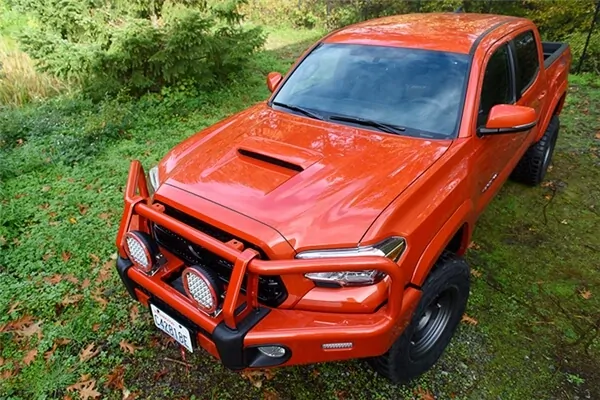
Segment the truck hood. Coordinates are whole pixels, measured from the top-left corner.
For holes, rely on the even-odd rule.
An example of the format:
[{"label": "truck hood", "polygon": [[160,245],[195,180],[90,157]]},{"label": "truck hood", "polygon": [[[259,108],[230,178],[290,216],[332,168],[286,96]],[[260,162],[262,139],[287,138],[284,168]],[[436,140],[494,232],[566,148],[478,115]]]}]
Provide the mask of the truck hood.
[{"label": "truck hood", "polygon": [[386,206],[433,164],[450,146],[451,140],[431,140],[394,135],[306,118],[274,110],[263,103],[253,107],[191,137],[172,150],[159,165],[159,175],[163,184],[180,189],[237,212],[267,225],[284,237],[297,250],[356,245],[369,227]]}]

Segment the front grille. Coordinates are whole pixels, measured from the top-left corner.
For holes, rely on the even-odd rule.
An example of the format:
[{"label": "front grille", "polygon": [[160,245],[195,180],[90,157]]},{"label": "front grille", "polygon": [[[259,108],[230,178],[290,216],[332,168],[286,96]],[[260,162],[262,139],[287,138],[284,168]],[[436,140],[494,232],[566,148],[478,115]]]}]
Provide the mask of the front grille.
[{"label": "front grille", "polygon": [[[220,280],[225,283],[229,282],[234,265],[228,261],[196,244],[191,242],[168,229],[154,223],[153,230],[154,236],[159,245],[163,247],[184,261],[187,265],[199,265],[207,267],[216,272]],[[232,235],[170,207],[165,206],[165,213],[178,220],[223,242],[227,242],[234,239],[242,243],[247,247],[253,248],[259,252],[264,259],[264,254],[260,249]],[[258,300],[263,304],[272,307],[277,307],[287,298],[287,292],[281,278],[277,276],[259,276]],[[246,284],[246,277],[244,277],[241,291],[245,292]]]}]

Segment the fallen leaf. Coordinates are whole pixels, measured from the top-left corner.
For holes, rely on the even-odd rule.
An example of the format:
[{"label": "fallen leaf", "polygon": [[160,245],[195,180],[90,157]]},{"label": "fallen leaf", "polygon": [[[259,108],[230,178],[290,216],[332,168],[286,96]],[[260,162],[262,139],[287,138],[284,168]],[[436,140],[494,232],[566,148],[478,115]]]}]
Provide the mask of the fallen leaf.
[{"label": "fallen leaf", "polygon": [[549,194],[547,194],[543,197],[547,200],[549,200],[553,197]]},{"label": "fallen leaf", "polygon": [[134,392],[132,392],[126,388],[123,388],[122,391],[122,396],[123,394],[122,400],[134,400],[138,398],[139,394],[140,393]]},{"label": "fallen leaf", "polygon": [[0,236],[0,246],[4,246],[6,243],[7,242],[5,237],[4,236]]},{"label": "fallen leaf", "polygon": [[49,253],[47,253],[42,257],[43,261],[48,261],[53,255],[52,251],[51,253],[50,251]]},{"label": "fallen leaf", "polygon": [[82,300],[83,299],[83,295],[79,294],[74,294],[76,295],[68,295],[63,298],[60,303],[61,304],[64,306],[70,305],[71,304],[75,304]]},{"label": "fallen leaf", "polygon": [[38,353],[38,351],[37,349],[33,349],[29,351],[28,351],[22,360],[24,364],[28,366],[33,362],[36,357]]},{"label": "fallen leaf", "polygon": [[47,361],[49,361],[58,347],[58,343],[54,343],[51,349],[44,353],[44,359]]},{"label": "fallen leaf", "polygon": [[50,203],[44,203],[40,205],[39,208],[43,210],[48,209],[50,205],[48,204]]},{"label": "fallen leaf", "polygon": [[85,215],[87,213],[88,207],[87,205],[82,204],[78,204],[78,208],[81,215]]},{"label": "fallen leaf", "polygon": [[123,339],[123,340],[120,341],[119,345],[122,350],[128,353],[133,354],[134,354],[136,350],[140,349],[141,347],[136,346]]},{"label": "fallen leaf", "polygon": [[100,397],[101,393],[95,390],[96,381],[94,379],[90,379],[90,375],[83,375],[78,382],[74,384],[67,387],[67,391],[77,391],[79,395],[82,400],[87,400],[90,398],[94,399]]},{"label": "fallen leaf", "polygon": [[41,322],[37,322],[32,324],[22,329],[14,331],[18,334],[18,335],[26,337],[31,337],[35,335],[37,335],[39,340],[40,339],[42,338]]},{"label": "fallen leaf", "polygon": [[5,361],[3,357],[0,357],[0,367],[4,365]]},{"label": "fallen leaf", "polygon": [[469,249],[473,249],[476,250],[480,249],[480,244],[479,246],[476,242],[472,241],[473,242],[470,242],[467,248]]},{"label": "fallen leaf", "polygon": [[474,268],[471,268],[470,271],[471,275],[477,278],[481,277],[482,275],[482,273],[478,270]]},{"label": "fallen leaf", "polygon": [[561,221],[561,224],[567,225],[568,223],[569,222],[565,219]]},{"label": "fallen leaf", "polygon": [[580,293],[581,297],[586,300],[589,300],[592,296],[592,292],[590,290],[586,289],[587,290],[581,290]]},{"label": "fallen leaf", "polygon": [[79,282],[78,278],[71,274],[69,274],[65,276],[65,279],[69,282],[73,284],[77,285]]},{"label": "fallen leaf", "polygon": [[7,380],[15,376],[16,374],[16,372],[15,371],[11,369],[8,369],[3,371],[0,374],[0,378],[2,378],[2,380]]},{"label": "fallen leaf", "polygon": [[110,218],[110,214],[108,213],[101,213],[100,215],[99,213],[99,218],[103,220],[106,220]]},{"label": "fallen leaf", "polygon": [[97,323],[95,324],[93,324],[92,329],[95,333],[96,332],[100,329],[101,324]]},{"label": "fallen leaf", "polygon": [[95,347],[95,343],[90,343],[87,347],[82,350],[79,355],[80,362],[85,362],[96,356],[100,351],[100,348],[94,349]]},{"label": "fallen leaf", "polygon": [[115,390],[122,390],[124,387],[124,368],[122,365],[118,365],[107,377],[107,381],[104,385],[108,388],[111,388]]},{"label": "fallen leaf", "polygon": [[43,191],[41,192],[47,192],[52,188],[49,186],[43,186],[41,190]]},{"label": "fallen leaf", "polygon": [[540,186],[544,188],[551,187],[552,187],[556,184],[552,181],[546,181],[542,183],[541,184]]},{"label": "fallen leaf", "polygon": [[130,312],[130,319],[132,323],[135,323],[137,321],[139,314],[139,310],[137,304],[135,304],[131,307]]},{"label": "fallen leaf", "polygon": [[245,371],[241,373],[242,377],[247,379],[257,388],[261,388],[263,383],[263,379],[271,380],[274,376],[272,371],[268,369],[265,370],[255,370]]},{"label": "fallen leaf", "polygon": [[98,303],[99,303],[102,309],[104,309],[108,303],[108,301],[103,297],[102,296],[101,289],[99,288],[95,290],[91,297]]},{"label": "fallen leaf", "polygon": [[320,374],[320,372],[316,369],[314,369],[311,374],[313,378],[317,378]]},{"label": "fallen leaf", "polygon": [[263,396],[264,400],[279,400],[280,398],[279,394],[273,389],[268,389],[263,392]]},{"label": "fallen leaf", "polygon": [[478,321],[474,318],[471,317],[466,314],[465,313],[462,317],[461,321],[470,325],[477,325],[478,323]]},{"label": "fallen leaf", "polygon": [[168,371],[167,369],[163,369],[163,370],[156,372],[153,377],[153,381],[155,382],[159,380],[163,377],[168,373]]},{"label": "fallen leaf", "polygon": [[67,252],[62,252],[61,255],[63,261],[65,262],[69,261],[71,257],[71,253]]},{"label": "fallen leaf", "polygon": [[95,281],[98,285],[110,279],[110,276],[113,268],[115,264],[112,260],[109,260],[105,262],[101,268]]},{"label": "fallen leaf", "polygon": [[81,288],[84,289],[88,288],[90,285],[90,280],[87,278],[83,280],[81,284]]},{"label": "fallen leaf", "polygon": [[61,282],[63,278],[62,275],[58,274],[54,274],[53,276],[44,278],[44,281],[50,284],[56,285],[57,284]]},{"label": "fallen leaf", "polygon": [[595,134],[595,138],[600,140],[600,130],[599,132]]},{"label": "fallen leaf", "polygon": [[17,301],[11,305],[8,311],[8,314],[10,314],[14,312],[18,311],[19,308],[21,304],[21,301]]},{"label": "fallen leaf", "polygon": [[415,390],[414,392],[417,396],[417,400],[435,400],[435,398],[431,392],[418,386]]},{"label": "fallen leaf", "polygon": [[0,332],[3,332],[14,331],[22,329],[27,326],[33,323],[33,319],[32,316],[27,315],[20,318],[14,321],[11,321],[3,325],[0,325]]},{"label": "fallen leaf", "polygon": [[71,224],[75,224],[77,223],[77,219],[73,217],[71,217],[70,216],[69,221]]},{"label": "fallen leaf", "polygon": [[89,256],[92,260],[92,262],[96,264],[100,262],[100,258],[97,255],[93,254],[90,253]]}]

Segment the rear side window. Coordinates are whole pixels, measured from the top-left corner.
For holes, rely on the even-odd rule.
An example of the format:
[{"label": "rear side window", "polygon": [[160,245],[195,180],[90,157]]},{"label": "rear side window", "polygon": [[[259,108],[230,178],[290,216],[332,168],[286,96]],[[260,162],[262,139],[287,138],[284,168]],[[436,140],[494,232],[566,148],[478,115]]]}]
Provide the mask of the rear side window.
[{"label": "rear side window", "polygon": [[511,68],[508,45],[504,45],[495,51],[489,60],[486,67],[481,95],[478,122],[478,126],[483,126],[486,122],[492,107],[499,104],[510,104],[514,102],[513,86],[511,79]]},{"label": "rear side window", "polygon": [[533,82],[535,79],[539,70],[540,64],[535,37],[532,31],[527,31],[514,39],[516,53],[517,69],[517,91],[522,94]]}]

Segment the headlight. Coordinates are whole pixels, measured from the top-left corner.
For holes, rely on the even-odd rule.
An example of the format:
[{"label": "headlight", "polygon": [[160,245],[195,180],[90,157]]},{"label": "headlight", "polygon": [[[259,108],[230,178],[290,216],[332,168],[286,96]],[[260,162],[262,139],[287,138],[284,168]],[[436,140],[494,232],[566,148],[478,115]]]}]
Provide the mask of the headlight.
[{"label": "headlight", "polygon": [[150,188],[150,194],[153,194],[157,190],[160,185],[160,181],[159,177],[158,166],[154,166],[148,170],[148,180],[150,185],[149,190]]},{"label": "headlight", "polygon": [[[400,258],[406,246],[406,242],[404,238],[398,237],[391,237],[375,245],[344,249],[308,251],[300,253],[295,258],[302,259],[317,259],[341,257],[372,256],[379,256],[388,258],[395,262]],[[378,282],[387,275],[383,272],[375,270],[357,271],[323,272],[305,274],[305,277],[314,281],[339,286],[356,286],[373,284]]]}]

